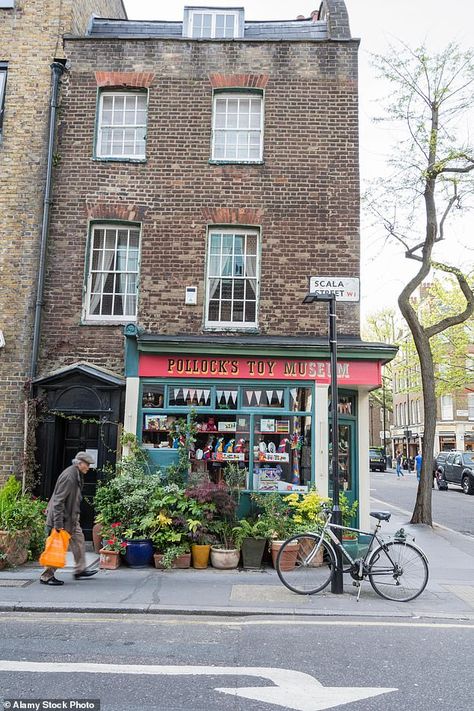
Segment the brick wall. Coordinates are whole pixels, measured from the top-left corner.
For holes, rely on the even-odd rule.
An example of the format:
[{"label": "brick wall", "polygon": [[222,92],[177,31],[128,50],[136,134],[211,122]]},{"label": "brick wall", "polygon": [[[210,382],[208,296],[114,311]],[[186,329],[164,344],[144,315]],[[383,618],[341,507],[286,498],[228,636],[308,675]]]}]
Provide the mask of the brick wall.
[{"label": "brick wall", "polygon": [[[261,334],[327,334],[325,306],[302,306],[310,275],[357,275],[359,271],[359,204],[357,86],[357,42],[287,43],[191,42],[168,40],[68,40],[65,47],[72,64],[67,86],[63,92],[59,150],[61,158],[57,171],[49,253],[41,371],[86,358],[115,369],[122,363],[122,328],[114,326],[81,326],[82,290],[89,214],[94,205],[107,204],[112,212],[126,205],[141,212],[143,223],[139,322],[151,332],[167,334],[202,332],[206,231],[211,209],[254,211],[262,231],[262,257],[259,325]],[[147,163],[134,164],[92,160],[96,103],[96,72],[155,72],[149,96]],[[264,165],[210,165],[212,87],[210,74],[268,75],[265,96]],[[339,305],[339,332],[359,335],[358,305]],[[184,285],[198,285],[198,306],[184,305]]]},{"label": "brick wall", "polygon": [[[17,0],[13,10],[0,10],[0,61],[8,61],[8,72],[3,133],[0,144],[0,328],[4,333],[6,345],[0,352],[0,483],[13,471],[18,472],[23,446],[23,408],[24,386],[29,374],[33,317],[44,182],[50,85],[50,64],[53,58],[63,56],[62,35],[71,28],[72,0]],[[102,9],[108,4],[112,10],[117,1],[101,2]],[[88,0],[87,5],[94,6],[94,2]]]}]

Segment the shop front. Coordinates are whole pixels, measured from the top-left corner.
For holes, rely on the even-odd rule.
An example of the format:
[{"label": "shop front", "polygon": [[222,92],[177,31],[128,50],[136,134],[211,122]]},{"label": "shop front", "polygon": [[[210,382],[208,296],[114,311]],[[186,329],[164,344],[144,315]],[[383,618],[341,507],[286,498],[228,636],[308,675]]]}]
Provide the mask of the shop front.
[{"label": "shop front", "polygon": [[[245,475],[244,493],[306,491],[314,484],[323,496],[332,493],[327,471],[331,454],[329,445],[330,367],[328,353],[324,359],[324,344],[318,343],[320,354],[310,357],[301,357],[301,349],[260,343],[246,346],[247,355],[242,355],[242,341],[220,340],[218,344],[188,337],[177,348],[176,339],[167,344],[163,337],[138,336],[137,340],[127,339],[127,381],[125,415],[125,429],[136,433],[149,455],[151,463],[161,471],[177,460],[179,441],[176,425],[178,420],[194,421],[195,445],[190,464],[192,473],[205,473],[214,481],[222,480],[226,463],[235,462]],[[381,384],[381,359],[348,359],[342,352],[338,363],[339,459],[340,484],[350,501],[368,497],[368,392]]]}]

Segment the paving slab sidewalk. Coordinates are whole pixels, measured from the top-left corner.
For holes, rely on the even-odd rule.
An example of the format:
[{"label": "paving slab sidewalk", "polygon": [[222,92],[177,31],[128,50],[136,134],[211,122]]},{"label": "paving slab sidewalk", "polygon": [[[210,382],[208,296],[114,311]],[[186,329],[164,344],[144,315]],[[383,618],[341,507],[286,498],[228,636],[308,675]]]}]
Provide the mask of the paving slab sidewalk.
[{"label": "paving slab sidewalk", "polygon": [[[66,584],[57,588],[39,585],[39,567],[33,564],[0,572],[0,611],[77,612],[230,615],[276,615],[390,617],[420,617],[474,620],[474,539],[439,527],[410,526],[402,514],[393,514],[390,522],[383,525],[381,533],[392,534],[402,526],[425,552],[430,563],[430,579],[425,592],[413,602],[397,603],[383,600],[372,589],[369,583],[363,583],[360,600],[349,576],[345,576],[344,595],[334,595],[328,590],[313,596],[298,596],[282,586],[273,568],[264,568],[260,571],[184,570],[130,569],[124,566],[115,571],[101,571],[91,579],[74,580],[72,560],[68,559],[68,566],[58,574]],[[97,556],[90,551],[86,557],[89,567],[97,566]]]}]

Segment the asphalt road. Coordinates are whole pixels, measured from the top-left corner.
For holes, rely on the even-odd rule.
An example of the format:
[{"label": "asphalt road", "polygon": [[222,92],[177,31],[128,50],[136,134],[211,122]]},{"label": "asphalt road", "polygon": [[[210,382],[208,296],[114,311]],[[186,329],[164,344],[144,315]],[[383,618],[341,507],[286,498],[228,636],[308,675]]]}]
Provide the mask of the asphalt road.
[{"label": "asphalt road", "polygon": [[[474,628],[470,623],[434,624],[418,620],[403,622],[321,619],[317,620],[268,618],[227,618],[76,615],[51,615],[3,613],[0,617],[0,670],[10,660],[27,666],[19,670],[0,671],[0,699],[65,698],[100,699],[102,711],[259,711],[290,709],[309,711],[341,707],[347,711],[452,711],[471,708],[474,688],[469,659],[472,655]],[[60,673],[58,663],[131,664],[136,673],[77,672],[76,665],[67,673]],[[168,665],[164,673],[150,674],[150,665]],[[47,664],[41,671],[31,671],[32,661]],[[215,690],[226,688],[230,693]]]},{"label": "asphalt road", "polygon": [[[468,535],[474,536],[474,496],[464,495],[460,488],[450,484],[448,491],[438,491],[436,487],[432,492],[432,501],[433,521],[449,528]],[[375,499],[381,500],[398,507],[411,513],[414,507],[418,483],[415,475],[405,473],[404,477],[397,478],[396,473],[390,470],[384,473],[376,472],[371,473],[371,486],[370,495]]]}]

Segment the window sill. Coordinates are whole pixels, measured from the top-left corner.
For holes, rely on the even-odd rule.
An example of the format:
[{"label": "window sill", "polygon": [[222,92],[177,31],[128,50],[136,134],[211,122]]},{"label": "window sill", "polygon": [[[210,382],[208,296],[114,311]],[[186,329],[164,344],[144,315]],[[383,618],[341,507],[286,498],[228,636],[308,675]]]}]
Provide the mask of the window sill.
[{"label": "window sill", "polygon": [[253,165],[260,166],[265,164],[263,160],[257,161],[251,161],[229,160],[219,160],[209,159],[208,164],[213,165],[236,165],[251,166]]},{"label": "window sill", "polygon": [[107,163],[109,162],[118,163],[116,162],[123,163],[147,163],[147,158],[138,158],[116,157],[103,157],[93,156],[93,161],[98,162],[103,162]]},{"label": "window sill", "polygon": [[133,319],[131,316],[126,319],[114,320],[110,320],[106,319],[102,320],[82,319],[80,322],[80,326],[122,326],[126,325],[130,323],[135,323],[137,319]]},{"label": "window sill", "polygon": [[253,334],[258,334],[259,330],[258,326],[239,327],[234,325],[230,326],[204,326],[203,329],[204,332],[213,333],[217,332],[224,333],[241,333],[243,332]]}]

